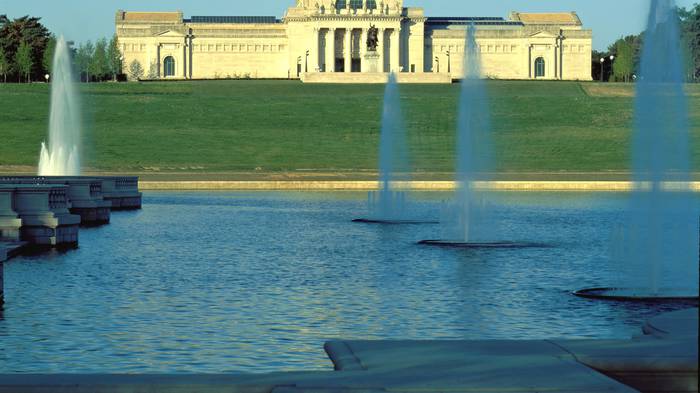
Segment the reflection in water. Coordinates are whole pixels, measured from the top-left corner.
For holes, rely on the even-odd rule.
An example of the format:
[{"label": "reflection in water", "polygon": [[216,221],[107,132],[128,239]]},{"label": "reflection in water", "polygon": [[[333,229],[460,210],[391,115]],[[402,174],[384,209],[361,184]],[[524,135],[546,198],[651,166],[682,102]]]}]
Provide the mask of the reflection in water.
[{"label": "reflection in water", "polygon": [[[643,320],[661,311],[655,306],[634,306],[581,299],[570,295],[570,290],[612,282],[617,269],[606,259],[608,235],[624,204],[624,196],[613,195],[497,193],[489,197],[499,207],[494,214],[506,236],[527,234],[528,240],[557,245],[549,249],[469,250],[418,247],[415,241],[436,236],[438,225],[377,226],[352,224],[349,219],[365,211],[365,195],[358,193],[251,193],[147,193],[144,211],[114,214],[111,226],[82,230],[79,250],[18,258],[5,265],[7,302],[0,323],[0,369],[4,372],[210,373],[332,368],[321,347],[328,339],[509,339],[563,337],[627,337],[638,333]],[[437,218],[444,194],[419,194],[411,216]]]}]

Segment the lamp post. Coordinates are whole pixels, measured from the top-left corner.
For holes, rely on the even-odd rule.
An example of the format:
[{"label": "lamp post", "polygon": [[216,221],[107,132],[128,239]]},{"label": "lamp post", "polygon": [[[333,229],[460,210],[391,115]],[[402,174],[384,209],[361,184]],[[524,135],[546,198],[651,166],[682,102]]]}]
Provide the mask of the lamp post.
[{"label": "lamp post", "polygon": [[446,51],[446,54],[448,62],[448,73],[451,73],[451,61],[450,50]]},{"label": "lamp post", "polygon": [[440,62],[438,57],[436,55],[435,60],[437,67],[437,73],[440,73]]},{"label": "lamp post", "polygon": [[44,76],[47,84],[48,83],[49,83],[50,76],[49,74],[45,74]]},{"label": "lamp post", "polygon": [[601,66],[600,81],[603,82],[604,74],[604,66],[605,58],[601,58],[600,60]]},{"label": "lamp post", "polygon": [[308,58],[310,54],[310,52],[308,49],[305,54],[305,72],[308,73]]}]

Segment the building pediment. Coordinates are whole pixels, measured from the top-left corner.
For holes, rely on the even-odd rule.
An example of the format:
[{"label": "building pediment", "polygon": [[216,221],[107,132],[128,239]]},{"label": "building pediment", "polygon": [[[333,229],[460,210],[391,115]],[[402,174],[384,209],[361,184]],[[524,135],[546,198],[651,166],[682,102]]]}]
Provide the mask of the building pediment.
[{"label": "building pediment", "polygon": [[185,35],[175,30],[166,30],[159,33],[155,34],[155,36],[160,37],[184,37]]},{"label": "building pediment", "polygon": [[557,36],[553,34],[546,31],[540,31],[536,33],[531,35],[530,38],[543,38],[552,39],[557,38]]}]

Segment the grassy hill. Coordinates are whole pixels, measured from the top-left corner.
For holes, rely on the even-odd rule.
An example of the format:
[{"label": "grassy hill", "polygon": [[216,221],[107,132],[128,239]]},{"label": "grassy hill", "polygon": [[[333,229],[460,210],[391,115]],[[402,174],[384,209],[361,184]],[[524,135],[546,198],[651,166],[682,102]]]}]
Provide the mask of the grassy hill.
[{"label": "grassy hill", "polygon": [[[85,165],[97,170],[133,172],[312,171],[362,171],[376,169],[383,85],[306,85],[292,81],[212,81],[200,82],[81,85],[85,124]],[[564,82],[533,82],[489,81],[492,123],[500,172],[624,172],[628,168],[634,89],[629,85]],[[415,170],[423,172],[449,172],[453,169],[456,114],[459,85],[401,85],[403,111]],[[49,106],[49,90],[46,84],[20,85],[0,85],[0,166],[36,166],[40,142],[46,138]],[[694,158],[700,156],[700,86],[689,86]]]}]

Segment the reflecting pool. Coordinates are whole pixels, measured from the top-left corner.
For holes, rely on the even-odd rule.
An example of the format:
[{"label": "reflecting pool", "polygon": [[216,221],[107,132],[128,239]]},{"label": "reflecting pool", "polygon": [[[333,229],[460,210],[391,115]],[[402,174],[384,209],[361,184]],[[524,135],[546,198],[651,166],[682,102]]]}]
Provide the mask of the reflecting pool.
[{"label": "reflecting pool", "polygon": [[[145,193],[143,211],[115,213],[109,226],[81,230],[79,250],[15,258],[5,266],[6,303],[0,317],[0,373],[186,373],[259,372],[306,369],[332,369],[321,347],[328,339],[458,339],[623,338],[639,334],[642,321],[667,309],[651,305],[629,305],[588,300],[570,295],[570,290],[613,283],[623,269],[608,259],[611,234],[621,220],[626,194],[541,193],[496,193],[490,198],[504,238],[515,241],[545,242],[550,248],[464,250],[417,246],[416,241],[440,237],[439,225],[369,225],[350,222],[366,213],[366,193]],[[418,194],[412,217],[436,219],[448,194]]]}]

